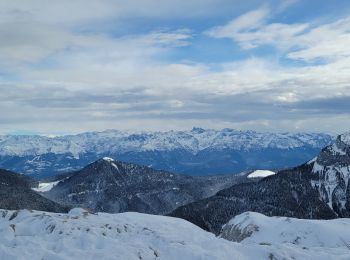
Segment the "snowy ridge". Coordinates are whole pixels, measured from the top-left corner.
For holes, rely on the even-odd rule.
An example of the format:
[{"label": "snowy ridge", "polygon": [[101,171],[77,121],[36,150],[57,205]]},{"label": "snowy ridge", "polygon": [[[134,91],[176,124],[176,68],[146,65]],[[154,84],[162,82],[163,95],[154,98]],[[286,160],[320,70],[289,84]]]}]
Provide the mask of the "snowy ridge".
[{"label": "snowy ridge", "polygon": [[350,227],[350,219],[320,220],[310,220],[281,217],[268,217],[262,214],[253,212],[246,212],[235,217],[228,222],[223,228],[220,236],[231,241],[237,241],[246,244],[259,244],[272,245],[285,244],[296,245],[300,247],[311,248],[321,248],[326,247],[334,249],[345,250],[349,253],[350,237],[347,227]]},{"label": "snowy ridge", "polygon": [[302,147],[306,146],[316,148],[320,148],[328,144],[332,140],[331,136],[323,134],[305,133],[299,133],[295,134],[287,133],[260,133],[252,131],[239,131],[230,129],[216,130],[208,129],[194,128],[188,131],[148,132],[133,132],[127,131],[109,130],[102,132],[89,132],[76,135],[71,135],[55,137],[37,136],[14,136],[12,135],[0,136],[0,155],[16,155],[20,156],[31,155],[40,155],[49,153],[60,154],[70,153],[77,159],[80,154],[91,152],[102,154],[107,152],[111,153],[119,151],[149,151],[158,150],[160,151],[182,149],[190,151],[195,154],[205,149],[219,149],[230,148],[238,150],[258,150],[264,148],[269,148],[288,149]]},{"label": "snowy ridge", "polygon": [[[334,243],[328,244],[327,238],[320,237],[325,243],[319,247],[303,248],[297,244],[282,242],[270,245],[259,243],[237,243],[218,238],[211,234],[186,221],[175,218],[134,213],[109,214],[103,213],[91,214],[81,209],[73,209],[67,214],[62,214],[23,210],[19,211],[0,210],[0,259],[26,260],[31,259],[35,260],[62,259],[68,260],[73,259],[96,259],[161,260],[197,260],[266,259],[348,259],[349,250],[343,246],[334,247]],[[344,229],[350,224],[348,220],[344,220],[340,223]],[[344,239],[348,239],[347,235]]]}]

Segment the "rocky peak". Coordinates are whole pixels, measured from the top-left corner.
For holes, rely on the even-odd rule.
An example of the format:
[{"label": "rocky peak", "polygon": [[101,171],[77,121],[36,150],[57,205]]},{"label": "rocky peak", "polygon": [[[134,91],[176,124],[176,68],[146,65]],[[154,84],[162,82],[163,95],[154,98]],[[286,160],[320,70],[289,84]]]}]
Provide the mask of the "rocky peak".
[{"label": "rocky peak", "polygon": [[346,134],[339,135],[336,140],[336,143],[335,143],[338,149],[340,149],[343,155],[346,154],[349,156],[350,154],[350,133],[346,133]]},{"label": "rocky peak", "polygon": [[313,163],[313,167],[312,172],[314,176],[311,182],[313,186],[319,190],[320,198],[325,202],[340,216],[346,216],[350,214],[350,187],[349,183],[350,175],[350,135],[348,132],[347,134],[339,135],[334,144],[328,146],[322,150]]},{"label": "rocky peak", "polygon": [[113,159],[109,157],[104,157],[92,163],[85,167],[82,171],[86,173],[102,174],[111,173],[120,173],[122,170],[122,163]]}]

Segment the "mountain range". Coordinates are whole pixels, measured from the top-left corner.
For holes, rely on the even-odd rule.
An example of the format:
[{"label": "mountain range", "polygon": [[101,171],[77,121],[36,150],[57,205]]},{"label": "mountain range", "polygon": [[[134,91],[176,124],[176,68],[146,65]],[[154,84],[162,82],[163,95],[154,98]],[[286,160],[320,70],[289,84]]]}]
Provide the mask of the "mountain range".
[{"label": "mountain range", "polygon": [[[0,170],[0,209],[0,244],[0,259],[29,259],[34,255],[44,259],[53,259],[60,257],[71,259],[83,256],[87,259],[221,259],[305,259],[348,259],[350,244],[347,228],[350,224],[348,220],[350,216],[350,132],[337,137],[334,142],[321,149],[315,157],[298,166],[275,171],[260,170],[244,172],[240,174],[205,176],[193,176],[154,169],[150,167],[103,157],[78,170],[56,175],[41,181],[5,170]],[[140,213],[163,214],[168,216],[155,216]]]},{"label": "mountain range", "polygon": [[182,218],[190,221],[203,228],[214,233],[219,234],[222,226],[234,216],[247,211],[253,211],[262,213],[269,216],[284,216],[311,219],[330,219],[340,217],[350,217],[350,188],[349,184],[350,174],[350,133],[338,136],[335,143],[322,149],[318,156],[308,162],[296,167],[279,171],[277,174],[266,177],[257,182],[238,184],[220,191],[213,196],[178,208],[169,215]]},{"label": "mountain range", "polygon": [[230,129],[215,130],[211,129],[194,128],[188,131],[148,132],[137,132],[110,130],[99,132],[90,132],[74,135],[51,137],[33,135],[25,136],[8,135],[0,136],[0,167],[13,171],[26,174],[38,179],[81,169],[88,164],[103,157],[112,157],[124,162],[146,165],[156,169],[192,175],[205,175],[238,173],[243,171],[259,169],[279,169],[298,165],[316,156],[320,149],[333,142],[335,137],[326,134],[300,133],[260,133],[252,131],[241,131]]},{"label": "mountain range", "polygon": [[[207,230],[218,234],[222,225],[235,215],[248,211],[260,212],[270,216],[284,216],[317,219],[327,219],[350,216],[350,209],[349,167],[350,161],[350,134],[345,134],[337,137],[334,143],[323,148],[315,158],[299,166],[274,172],[264,171],[247,172],[240,174],[205,176],[192,176],[153,169],[152,167],[139,165],[115,160],[109,157],[104,157],[79,170],[51,177],[50,181],[38,182],[24,175],[12,174],[6,171],[0,176],[9,179],[9,175],[17,181],[7,182],[3,181],[5,202],[7,197],[10,202],[3,207],[10,208],[12,197],[20,203],[25,203],[12,208],[15,209],[23,207],[32,209],[38,198],[50,204],[49,211],[59,211],[73,207],[84,207],[96,212],[100,211],[113,213],[118,212],[132,211],[155,214],[165,214],[186,219]],[[34,202],[23,200],[14,191],[24,189],[28,194],[27,198],[34,198]],[[256,176],[261,178],[251,178]]]}]

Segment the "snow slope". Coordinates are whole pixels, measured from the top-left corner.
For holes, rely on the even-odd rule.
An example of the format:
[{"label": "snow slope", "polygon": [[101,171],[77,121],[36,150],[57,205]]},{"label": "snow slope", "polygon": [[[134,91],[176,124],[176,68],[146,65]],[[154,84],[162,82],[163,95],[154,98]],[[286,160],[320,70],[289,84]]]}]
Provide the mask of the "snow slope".
[{"label": "snow slope", "polygon": [[[245,212],[233,218],[224,226],[220,236],[228,240],[240,242],[244,244],[267,244],[271,245],[286,244],[296,245],[300,247],[315,248],[329,247],[327,248],[350,250],[350,233],[348,228],[350,227],[350,219],[346,218],[342,219],[326,220],[311,220],[282,217],[268,217],[262,214],[254,212]],[[350,251],[348,251],[349,256],[350,258]]]},{"label": "snow slope", "polygon": [[251,178],[262,178],[276,174],[275,172],[268,170],[255,170],[255,171],[251,173],[246,177]]},{"label": "snow slope", "polygon": [[54,182],[39,182],[39,183],[37,188],[31,188],[34,190],[38,192],[45,192],[49,191],[61,181],[56,181]]},{"label": "snow slope", "polygon": [[[67,214],[48,213],[37,211],[12,211],[0,210],[0,259],[64,260],[75,259],[112,259],[131,260],[135,259],[194,260],[263,259],[349,259],[349,249],[343,246],[334,247],[327,238],[321,237],[325,243],[317,247],[303,248],[298,245],[281,242],[271,245],[255,243],[238,243],[215,237],[213,234],[204,231],[189,222],[180,219],[136,213],[109,214],[105,213],[90,214],[81,209],[73,209]],[[339,225],[343,225],[344,230],[350,226],[349,220],[337,221],[335,232]]]}]

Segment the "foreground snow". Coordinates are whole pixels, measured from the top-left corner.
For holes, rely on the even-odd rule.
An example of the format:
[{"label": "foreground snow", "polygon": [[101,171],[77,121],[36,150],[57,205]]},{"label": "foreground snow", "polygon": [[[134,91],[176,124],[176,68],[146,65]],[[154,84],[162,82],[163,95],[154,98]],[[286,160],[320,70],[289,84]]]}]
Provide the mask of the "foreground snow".
[{"label": "foreground snow", "polygon": [[220,236],[226,239],[239,242],[245,245],[256,245],[279,246],[283,245],[303,249],[310,252],[313,251],[317,254],[321,255],[323,254],[331,256],[335,259],[342,259],[341,256],[345,259],[350,259],[350,219],[320,220],[313,220],[299,219],[284,217],[268,217],[262,214],[253,212],[246,212],[235,217],[228,222],[224,227]]},{"label": "foreground snow", "polygon": [[251,178],[263,178],[268,176],[275,175],[276,173],[272,171],[266,170],[255,170],[255,171],[251,173],[246,177]]},{"label": "foreground snow", "polygon": [[[106,214],[107,213],[90,214],[80,209],[74,209],[68,214],[62,214],[23,210],[18,212],[12,211],[0,210],[0,259],[99,259],[171,259],[192,260],[199,259],[203,260],[248,259],[349,259],[349,249],[340,243],[336,244],[326,237],[321,237],[319,243],[309,244],[308,248],[277,239],[273,240],[271,246],[265,243],[259,244],[260,240],[238,243],[215,237],[213,234],[204,231],[189,222],[180,219],[136,213]],[[343,239],[349,241],[349,237],[344,230],[349,230],[350,220],[338,220],[329,222],[325,221],[325,225],[335,225],[335,230],[330,229],[329,233],[341,232]],[[275,230],[271,232],[270,225],[265,229],[261,227],[262,233],[269,237]],[[301,236],[308,236],[308,233],[302,233]],[[241,218],[245,219],[245,215],[241,214]],[[277,219],[271,218],[272,223]],[[337,229],[342,226],[342,230]],[[271,219],[266,217],[261,218]]]}]

